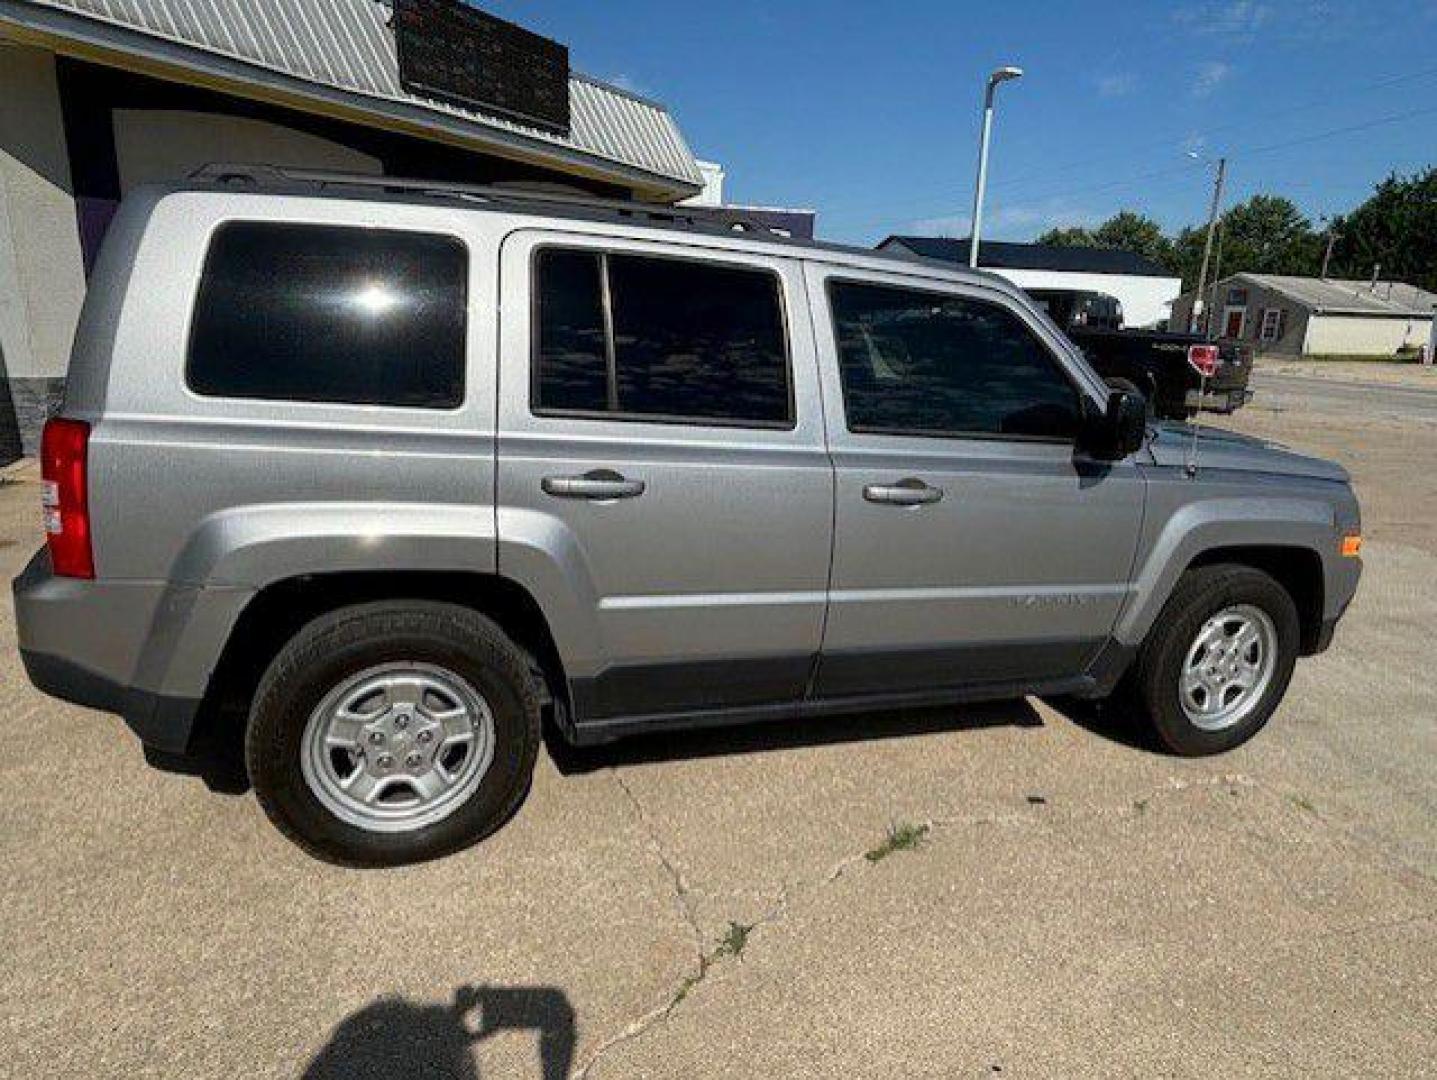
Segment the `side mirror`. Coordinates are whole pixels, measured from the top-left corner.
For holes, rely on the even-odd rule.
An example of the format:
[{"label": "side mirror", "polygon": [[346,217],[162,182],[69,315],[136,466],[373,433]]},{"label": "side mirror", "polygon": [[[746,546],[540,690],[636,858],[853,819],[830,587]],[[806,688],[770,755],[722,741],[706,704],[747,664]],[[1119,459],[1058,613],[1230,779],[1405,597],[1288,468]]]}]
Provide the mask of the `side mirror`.
[{"label": "side mirror", "polygon": [[1139,392],[1128,390],[1114,390],[1110,394],[1103,412],[1090,414],[1084,441],[1085,448],[1095,457],[1101,460],[1120,460],[1140,449],[1146,436],[1147,418],[1147,402]]}]

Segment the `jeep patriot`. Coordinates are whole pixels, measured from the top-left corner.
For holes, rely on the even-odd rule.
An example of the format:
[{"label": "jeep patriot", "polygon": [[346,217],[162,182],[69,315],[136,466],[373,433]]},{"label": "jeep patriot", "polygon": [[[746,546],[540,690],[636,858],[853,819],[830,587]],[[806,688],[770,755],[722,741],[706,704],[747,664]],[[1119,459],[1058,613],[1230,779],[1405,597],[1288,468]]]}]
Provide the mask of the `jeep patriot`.
[{"label": "jeep patriot", "polygon": [[1237,746],[1264,726],[1286,692],[1296,659],[1323,651],[1359,582],[1359,508],[1342,468],[1236,435],[1149,422],[1140,395],[1110,390],[1033,301],[999,277],[720,226],[699,211],[446,184],[235,166],[130,194],[109,230],[77,331],[64,404],[42,435],[44,547],[14,583],[20,649],[31,681],[56,697],[119,714],[152,751],[182,755],[228,710],[242,715],[247,774],[273,823],[314,855],[353,866],[393,865],[451,853],[498,829],[526,794],[544,723],[579,745],[643,732],[742,722],[818,724],[829,714],[1027,695],[1127,696],[1173,753],[1207,755]]}]

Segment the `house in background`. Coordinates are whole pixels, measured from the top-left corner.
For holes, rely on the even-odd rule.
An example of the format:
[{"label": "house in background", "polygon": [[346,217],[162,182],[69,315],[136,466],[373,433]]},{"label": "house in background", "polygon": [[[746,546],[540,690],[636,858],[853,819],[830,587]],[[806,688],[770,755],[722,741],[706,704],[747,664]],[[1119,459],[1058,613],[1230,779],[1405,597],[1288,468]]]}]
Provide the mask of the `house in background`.
[{"label": "house in background", "polygon": [[703,191],[679,205],[704,208],[713,211],[738,231],[768,231],[778,235],[797,239],[812,240],[815,236],[817,212],[813,209],[787,208],[729,203],[725,198],[726,171],[721,164],[699,159],[696,163],[703,178]]},{"label": "house in background", "polygon": [[[1253,343],[1260,351],[1291,355],[1391,356],[1420,349],[1431,340],[1437,295],[1401,282],[1383,281],[1369,282],[1242,273],[1220,280],[1214,288],[1213,330],[1219,336]],[[1196,295],[1188,292],[1174,304],[1174,320],[1180,324],[1191,316]]]},{"label": "house in background", "polygon": [[254,163],[477,183],[539,185],[605,196],[672,204],[701,192],[704,180],[677,124],[662,105],[569,70],[567,49],[469,7],[435,0],[412,0],[397,14],[392,0],[148,0],[0,0],[0,463],[33,448],[42,420],[61,394],[77,318],[99,244],[123,194],[139,183],[179,179],[210,162]]},{"label": "house in background", "polygon": [[[1142,256],[1119,250],[991,241],[981,241],[979,255],[979,267],[1003,276],[1019,287],[1089,291],[1111,295],[1121,302],[1126,326],[1147,328],[1167,322],[1172,304],[1181,293],[1181,278]],[[905,253],[967,267],[970,240],[947,237],[890,236],[878,245],[879,250]]]}]

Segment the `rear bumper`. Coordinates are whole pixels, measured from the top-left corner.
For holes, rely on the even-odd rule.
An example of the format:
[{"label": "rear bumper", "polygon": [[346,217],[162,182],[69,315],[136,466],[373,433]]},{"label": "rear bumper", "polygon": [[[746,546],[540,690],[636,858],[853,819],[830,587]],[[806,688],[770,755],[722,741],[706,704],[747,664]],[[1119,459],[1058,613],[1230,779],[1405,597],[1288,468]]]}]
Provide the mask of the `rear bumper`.
[{"label": "rear bumper", "polygon": [[1237,388],[1228,390],[1219,390],[1209,389],[1205,392],[1194,389],[1186,391],[1185,403],[1188,408],[1221,413],[1230,413],[1246,404],[1253,396],[1253,391],[1246,388]]},{"label": "rear bumper", "polygon": [[20,653],[29,680],[41,691],[60,700],[119,715],[144,744],[155,749],[180,754],[188,749],[201,699],[174,698],[127,686],[62,657],[21,649]]},{"label": "rear bumper", "polygon": [[176,586],[161,582],[80,580],[55,576],[47,549],[41,549],[12,584],[20,653],[28,675],[36,687],[55,698],[120,715],[147,746],[179,754],[189,746],[198,710],[232,627],[253,592],[247,589]]}]

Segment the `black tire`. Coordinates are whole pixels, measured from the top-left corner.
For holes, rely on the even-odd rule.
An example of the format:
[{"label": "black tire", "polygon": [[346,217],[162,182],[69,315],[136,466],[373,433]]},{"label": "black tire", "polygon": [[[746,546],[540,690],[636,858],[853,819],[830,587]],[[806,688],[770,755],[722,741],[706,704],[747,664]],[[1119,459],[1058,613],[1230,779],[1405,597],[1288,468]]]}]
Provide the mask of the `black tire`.
[{"label": "black tire", "polygon": [[[1133,672],[1132,691],[1144,708],[1163,747],[1181,756],[1205,756],[1229,751],[1247,741],[1265,726],[1286,693],[1300,648],[1300,620],[1292,597],[1275,579],[1260,570],[1237,564],[1219,564],[1188,571],[1180,580],[1143,645]],[[1252,711],[1231,727],[1215,731],[1205,730],[1191,721],[1182,707],[1179,687],[1183,663],[1202,626],[1214,615],[1233,605],[1253,605],[1269,616],[1277,634],[1276,666],[1266,688]]]},{"label": "black tire", "polygon": [[[478,842],[508,821],[528,792],[541,734],[540,701],[527,661],[492,620],[466,607],[432,602],[400,601],[354,605],[323,615],[305,626],[282,648],[262,677],[252,706],[245,739],[245,764],[261,805],[277,827],[301,848],[326,861],[353,867],[395,866],[441,857]],[[482,695],[494,720],[493,756],[477,787],[445,818],[404,833],[376,832],[345,822],[321,803],[305,778],[301,763],[303,735],[310,716],[329,691],[347,678],[374,666],[397,661],[421,662],[457,674]]]}]

